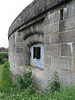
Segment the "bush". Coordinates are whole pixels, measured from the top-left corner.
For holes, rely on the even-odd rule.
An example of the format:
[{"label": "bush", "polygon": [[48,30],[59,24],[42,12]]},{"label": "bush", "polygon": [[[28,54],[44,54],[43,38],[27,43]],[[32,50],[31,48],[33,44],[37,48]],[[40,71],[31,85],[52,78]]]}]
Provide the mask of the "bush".
[{"label": "bush", "polygon": [[18,87],[22,89],[27,87],[30,86],[32,82],[32,77],[31,79],[32,72],[30,68],[28,71],[24,71],[22,77],[21,75],[17,75],[17,83]]},{"label": "bush", "polygon": [[0,54],[0,58],[4,59],[8,59],[8,53],[6,52],[1,52]]},{"label": "bush", "polygon": [[0,65],[4,63],[3,59],[1,57],[0,60]]},{"label": "bush", "polygon": [[7,52],[3,52],[3,54],[1,51],[0,56],[0,64],[3,64],[8,58],[8,53]]}]

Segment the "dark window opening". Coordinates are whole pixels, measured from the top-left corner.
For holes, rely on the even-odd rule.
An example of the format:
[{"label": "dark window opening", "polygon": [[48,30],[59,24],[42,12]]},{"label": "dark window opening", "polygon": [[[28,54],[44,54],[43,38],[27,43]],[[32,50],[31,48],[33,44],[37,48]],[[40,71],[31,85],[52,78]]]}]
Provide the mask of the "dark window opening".
[{"label": "dark window opening", "polygon": [[35,59],[37,55],[37,48],[35,46],[33,49],[33,58]]},{"label": "dark window opening", "polygon": [[41,48],[39,47],[37,47],[37,59],[40,59],[40,55],[41,51],[40,53]]},{"label": "dark window opening", "polygon": [[60,11],[60,20],[63,20],[64,19],[63,10],[62,8]]},{"label": "dark window opening", "polygon": [[36,59],[34,58],[39,59],[40,59],[41,55],[41,48],[39,47],[34,47],[33,50],[33,58]]}]

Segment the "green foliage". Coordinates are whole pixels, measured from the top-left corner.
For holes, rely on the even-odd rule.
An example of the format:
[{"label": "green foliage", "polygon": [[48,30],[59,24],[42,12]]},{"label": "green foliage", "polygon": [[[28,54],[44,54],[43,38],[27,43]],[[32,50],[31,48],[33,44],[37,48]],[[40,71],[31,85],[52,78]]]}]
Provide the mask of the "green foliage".
[{"label": "green foliage", "polygon": [[1,52],[0,54],[0,58],[4,59],[8,59],[8,53],[6,52]]},{"label": "green foliage", "polygon": [[39,94],[41,93],[34,91],[36,90],[31,87],[26,88],[22,90],[15,89],[14,86],[12,91],[14,90],[15,92],[11,92],[11,90],[9,94],[8,94],[4,92],[0,92],[0,99],[3,100],[75,100],[75,87],[69,87],[67,88],[66,86],[65,90],[60,90],[60,93],[59,91],[55,92],[54,91],[54,96],[52,93],[46,94]]},{"label": "green foliage", "polygon": [[2,72],[1,85],[0,90],[9,92],[10,91],[10,87],[14,86],[13,85],[13,84],[10,79],[9,74],[9,63],[6,61],[2,68]]},{"label": "green foliage", "polygon": [[20,89],[21,88],[22,89],[27,87],[31,85],[32,81],[31,74],[32,76],[32,72],[30,68],[28,71],[24,71],[22,76],[18,75],[17,76],[17,83]]},{"label": "green foliage", "polygon": [[48,86],[46,88],[46,92],[50,92],[54,93],[55,91],[59,91],[60,90],[60,86],[59,79],[57,75],[57,72],[55,72],[51,80],[48,81]]},{"label": "green foliage", "polygon": [[53,96],[54,99],[59,100],[75,100],[75,85],[73,85],[71,86],[65,87],[65,89],[60,89],[60,91],[56,91]]},{"label": "green foliage", "polygon": [[2,84],[0,86],[0,100],[75,100],[75,85],[73,86],[74,85],[67,87],[64,88],[66,89],[61,89],[60,87],[60,91],[56,91],[53,93],[51,92],[47,94],[41,93],[41,94],[34,89],[35,88],[29,87],[28,87],[24,89],[20,89],[15,85],[12,83],[9,77],[9,63],[7,62],[4,63],[6,64],[1,65],[0,70],[2,70],[2,76],[1,74],[2,78],[0,78],[2,82]]},{"label": "green foliage", "polygon": [[20,76],[22,75],[17,75],[17,84],[20,89],[23,89],[24,85],[24,82],[22,77]]},{"label": "green foliage", "polygon": [[30,63],[25,64],[28,66],[30,66]]},{"label": "green foliage", "polygon": [[0,55],[0,65],[4,63],[8,58],[8,53],[6,52],[1,52]]},{"label": "green foliage", "polygon": [[4,63],[3,59],[1,57],[0,60],[0,65]]}]

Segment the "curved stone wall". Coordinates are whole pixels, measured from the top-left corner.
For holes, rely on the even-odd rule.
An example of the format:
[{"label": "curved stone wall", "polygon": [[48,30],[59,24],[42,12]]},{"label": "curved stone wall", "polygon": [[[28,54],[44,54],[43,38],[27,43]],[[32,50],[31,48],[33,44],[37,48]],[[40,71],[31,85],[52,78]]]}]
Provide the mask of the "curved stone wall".
[{"label": "curved stone wall", "polygon": [[[25,14],[26,10],[23,10],[23,11],[15,20],[10,27],[8,36],[9,38],[9,53],[10,71],[10,76],[13,81],[16,76],[13,76],[19,73],[20,73],[21,75],[25,68],[27,70],[30,68],[32,68],[33,74],[33,82],[34,86],[41,90],[43,90],[47,84],[48,80],[50,80],[52,77],[55,71],[57,72],[60,82],[62,85],[71,84],[71,82],[75,82],[75,20],[75,1],[73,0],[36,0],[25,9],[29,9],[28,11],[29,15],[26,14],[25,16],[24,12]],[[35,67],[25,65],[28,63],[30,63],[30,47],[35,44],[38,44],[36,43],[40,43],[44,44],[44,68],[42,69],[38,69]],[[30,8],[34,9],[32,8],[38,6],[38,8],[38,9],[37,8],[35,13],[33,10],[33,13],[31,12]],[[34,14],[32,17],[29,17],[30,14],[31,16],[31,13]],[[61,5],[61,2],[65,2],[63,3]],[[40,3],[39,7],[38,5]],[[37,10],[39,9],[41,9],[41,10]],[[36,12],[38,14],[35,14]]]},{"label": "curved stone wall", "polygon": [[34,24],[31,26],[25,29],[22,29],[13,33],[10,37],[9,40],[9,59],[10,63],[11,67],[10,65],[10,70],[13,70],[13,72],[17,73],[17,69],[18,67],[26,65],[28,63],[30,63],[30,47],[35,44],[40,43],[44,43],[44,34],[43,29],[44,25],[43,27],[43,21],[39,21],[41,22]]},{"label": "curved stone wall", "polygon": [[30,23],[28,22],[30,21],[36,18],[36,17],[42,15],[40,14],[45,14],[46,11],[50,9],[51,9],[59,4],[64,3],[62,2],[67,2],[70,0],[35,0],[23,10],[13,22],[9,29],[9,31],[8,36],[9,36],[15,31],[26,23]]}]

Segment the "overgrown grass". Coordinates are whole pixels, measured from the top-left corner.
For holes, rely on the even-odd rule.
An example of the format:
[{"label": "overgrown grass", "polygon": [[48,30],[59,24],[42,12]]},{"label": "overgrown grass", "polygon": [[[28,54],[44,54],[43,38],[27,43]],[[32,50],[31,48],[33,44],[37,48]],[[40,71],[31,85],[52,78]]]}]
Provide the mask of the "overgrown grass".
[{"label": "overgrown grass", "polygon": [[2,65],[2,71],[1,84],[0,90],[2,91],[9,92],[11,87],[13,86],[13,84],[10,79],[9,76],[9,64],[6,60],[5,64]]},{"label": "overgrown grass", "polygon": [[20,89],[15,85],[12,83],[9,77],[9,65],[8,61],[4,61],[6,62],[2,65],[0,65],[0,100],[75,100],[75,86],[65,87],[65,89],[60,89],[59,91],[55,91],[54,93],[51,92],[47,94],[43,93],[41,93],[41,94],[34,89],[35,88],[29,87],[28,87],[24,89]]},{"label": "overgrown grass", "polygon": [[[35,88],[29,87],[27,88],[22,90],[17,87],[17,86],[12,83],[9,77],[9,63],[7,62],[3,65],[2,66],[2,75],[1,84],[2,82],[0,89],[0,100],[75,100],[75,87],[74,86],[66,87],[64,90],[60,89],[60,91],[57,91],[53,93],[55,94],[50,93],[46,94],[43,93],[41,94],[34,89]],[[1,67],[0,69],[1,71]]]},{"label": "overgrown grass", "polygon": [[1,84],[2,72],[2,66],[0,66],[0,86],[1,88]]}]

